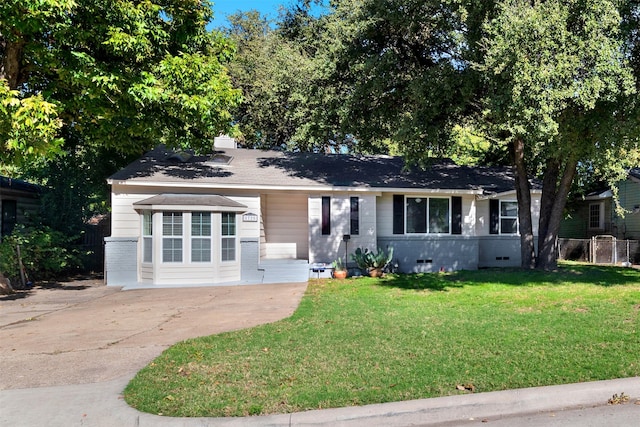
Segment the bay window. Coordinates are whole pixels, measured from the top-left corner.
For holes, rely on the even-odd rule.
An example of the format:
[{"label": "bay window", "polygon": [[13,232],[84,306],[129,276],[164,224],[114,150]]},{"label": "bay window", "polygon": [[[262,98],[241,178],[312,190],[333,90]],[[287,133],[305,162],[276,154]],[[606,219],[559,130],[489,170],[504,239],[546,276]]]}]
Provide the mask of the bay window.
[{"label": "bay window", "polygon": [[143,258],[143,263],[149,263],[153,262],[153,213],[150,211],[143,211],[142,231],[143,247],[142,246]]},{"label": "bay window", "polygon": [[211,213],[207,212],[193,212],[191,215],[191,262],[211,262]]},{"label": "bay window", "polygon": [[163,237],[162,241],[163,255],[163,262],[167,263],[172,262],[182,262],[183,258],[182,250],[183,220],[181,212],[163,212],[162,233]]},{"label": "bay window", "polygon": [[236,213],[222,212],[221,233],[221,261],[236,261]]}]

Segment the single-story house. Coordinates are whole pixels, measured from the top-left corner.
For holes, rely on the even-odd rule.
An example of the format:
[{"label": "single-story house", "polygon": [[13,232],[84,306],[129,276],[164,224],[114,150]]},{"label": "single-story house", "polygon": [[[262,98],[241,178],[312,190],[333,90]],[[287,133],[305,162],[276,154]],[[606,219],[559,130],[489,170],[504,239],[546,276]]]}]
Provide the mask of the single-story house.
[{"label": "single-story house", "polygon": [[[112,235],[105,239],[105,277],[108,285],[128,286],[198,285],[260,283],[274,283],[308,279],[320,273],[318,266],[340,258],[349,260],[356,248],[394,248],[394,262],[401,273],[520,266],[520,246],[514,179],[510,168],[459,166],[450,161],[439,162],[424,170],[407,170],[401,157],[303,153],[238,149],[225,141],[217,142],[213,155],[203,156],[171,151],[161,145],[107,179],[112,191]],[[540,192],[534,183],[532,194],[532,212],[534,225],[538,223]]]},{"label": "single-story house", "polygon": [[595,236],[607,235],[620,239],[640,240],[640,168],[634,168],[629,171],[627,178],[617,184],[618,197],[620,205],[625,211],[624,216],[618,215],[615,209],[612,190],[608,189],[592,192],[582,199],[573,201],[570,211],[561,224],[559,238],[589,239]]},{"label": "single-story house", "polygon": [[11,234],[16,224],[25,223],[29,216],[33,216],[38,214],[40,207],[40,199],[41,187],[21,180],[0,176],[0,239],[4,236]]}]

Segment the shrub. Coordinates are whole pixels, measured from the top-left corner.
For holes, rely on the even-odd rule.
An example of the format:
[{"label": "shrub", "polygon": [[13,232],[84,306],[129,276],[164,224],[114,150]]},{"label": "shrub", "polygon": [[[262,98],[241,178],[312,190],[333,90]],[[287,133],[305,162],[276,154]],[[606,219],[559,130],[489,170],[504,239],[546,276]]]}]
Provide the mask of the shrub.
[{"label": "shrub", "polygon": [[31,280],[39,280],[48,279],[81,266],[81,262],[76,251],[70,248],[75,238],[67,236],[46,226],[28,227],[17,225],[10,236],[5,236],[0,244],[0,271],[12,279],[12,283],[19,283],[20,271],[17,249],[19,245],[22,262]]},{"label": "shrub", "polygon": [[391,261],[393,257],[393,247],[390,247],[387,253],[382,249],[380,249],[375,253],[365,248],[366,249],[357,248],[355,252],[351,256],[361,270],[366,271],[373,269],[384,269]]}]

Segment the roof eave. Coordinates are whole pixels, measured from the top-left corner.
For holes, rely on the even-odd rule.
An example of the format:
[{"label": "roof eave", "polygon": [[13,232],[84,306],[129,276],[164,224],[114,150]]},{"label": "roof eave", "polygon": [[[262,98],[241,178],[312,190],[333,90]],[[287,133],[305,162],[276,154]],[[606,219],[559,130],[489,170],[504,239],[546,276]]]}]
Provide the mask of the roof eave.
[{"label": "roof eave", "polygon": [[383,193],[404,193],[408,194],[419,193],[438,193],[445,194],[478,195],[483,194],[483,190],[479,189],[458,189],[415,187],[386,187],[364,186],[345,186],[323,185],[310,185],[290,186],[268,185],[228,184],[216,184],[204,182],[199,183],[189,182],[187,186],[185,182],[134,181],[130,180],[117,180],[111,179],[107,181],[109,185],[118,185],[132,187],[142,187],[187,188],[209,188],[235,190],[289,191],[326,192],[357,192],[374,193],[378,194]]},{"label": "roof eave", "polygon": [[[485,200],[501,198],[507,196],[515,196],[516,194],[516,190],[510,190],[506,191],[502,191],[488,194],[483,194],[478,197],[478,200]],[[533,194],[541,194],[543,190],[537,189],[532,189],[529,191]]]}]

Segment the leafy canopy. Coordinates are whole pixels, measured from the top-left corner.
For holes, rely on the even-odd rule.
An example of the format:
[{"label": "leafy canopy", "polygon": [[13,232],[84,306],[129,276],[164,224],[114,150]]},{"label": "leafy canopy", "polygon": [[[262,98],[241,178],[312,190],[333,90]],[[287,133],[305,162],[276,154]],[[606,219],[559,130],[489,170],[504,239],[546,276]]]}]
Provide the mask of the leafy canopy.
[{"label": "leafy canopy", "polygon": [[204,149],[218,133],[232,131],[230,110],[240,101],[240,92],[232,87],[226,68],[234,53],[233,45],[221,34],[208,32],[205,26],[213,15],[210,1],[191,0],[131,1],[104,2],[100,0],[8,0],[0,4],[0,53],[2,60],[0,71],[0,151],[3,161],[19,163],[40,156],[51,156],[70,146],[101,147],[124,153],[139,153],[159,143]]}]

